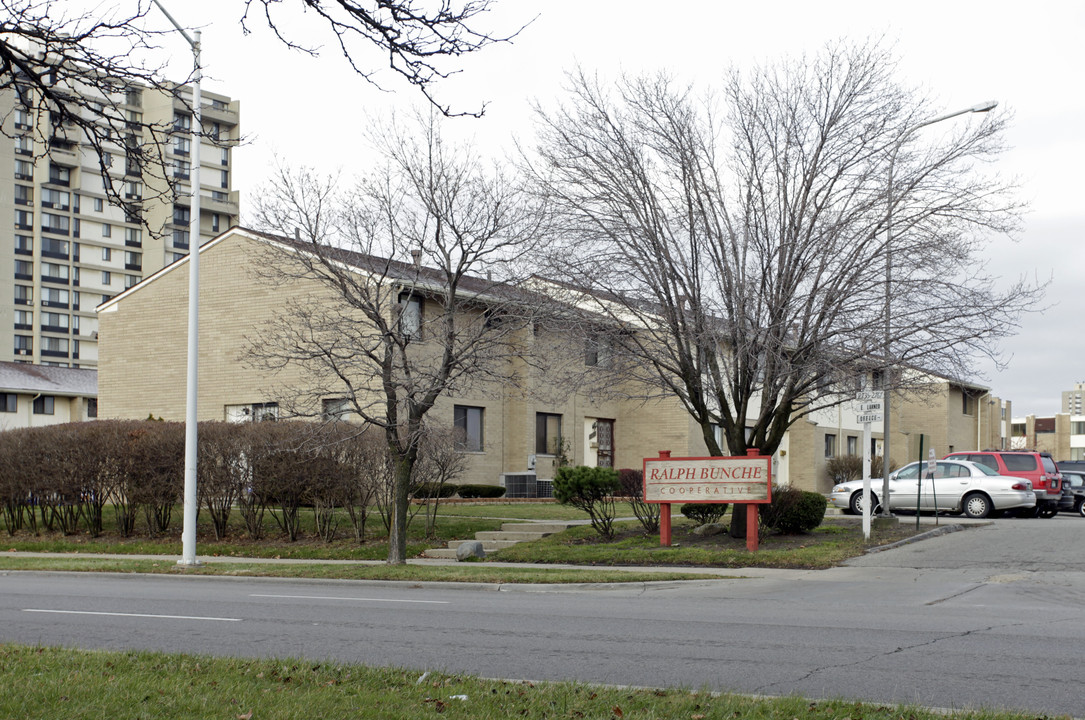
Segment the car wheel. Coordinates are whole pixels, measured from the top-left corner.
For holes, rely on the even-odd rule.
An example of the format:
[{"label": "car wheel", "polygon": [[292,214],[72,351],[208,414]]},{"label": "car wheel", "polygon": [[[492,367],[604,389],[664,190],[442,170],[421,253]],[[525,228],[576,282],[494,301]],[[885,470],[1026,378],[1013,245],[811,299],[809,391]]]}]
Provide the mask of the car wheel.
[{"label": "car wheel", "polygon": [[1077,500],[1075,507],[1075,512],[1081,516],[1085,518],[1085,498]]},{"label": "car wheel", "polygon": [[[863,491],[859,490],[852,494],[849,503],[849,509],[852,514],[863,515]],[[873,507],[872,515],[878,511],[879,506],[877,497],[872,490],[871,495]]]},{"label": "car wheel", "polygon": [[964,515],[969,518],[978,519],[986,518],[992,509],[990,500],[985,495],[978,493],[973,493],[966,496],[963,500],[962,504]]},{"label": "car wheel", "polygon": [[1058,505],[1048,504],[1038,510],[1038,517],[1046,519],[1053,518],[1058,512]]}]

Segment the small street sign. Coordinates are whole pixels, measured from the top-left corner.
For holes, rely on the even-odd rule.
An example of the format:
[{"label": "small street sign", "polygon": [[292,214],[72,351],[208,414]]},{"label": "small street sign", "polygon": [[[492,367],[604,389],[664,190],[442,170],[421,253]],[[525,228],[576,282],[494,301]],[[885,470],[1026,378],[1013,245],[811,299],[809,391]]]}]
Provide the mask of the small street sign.
[{"label": "small street sign", "polygon": [[882,409],[882,404],[879,400],[879,402],[869,402],[861,403],[859,407],[859,412],[863,413],[876,412],[880,412]]},{"label": "small street sign", "polygon": [[883,393],[879,391],[861,391],[856,393],[855,400],[859,402],[868,402],[883,399]]},{"label": "small street sign", "polygon": [[883,421],[883,415],[880,413],[870,413],[868,414],[858,414],[856,417],[856,423],[873,423]]}]

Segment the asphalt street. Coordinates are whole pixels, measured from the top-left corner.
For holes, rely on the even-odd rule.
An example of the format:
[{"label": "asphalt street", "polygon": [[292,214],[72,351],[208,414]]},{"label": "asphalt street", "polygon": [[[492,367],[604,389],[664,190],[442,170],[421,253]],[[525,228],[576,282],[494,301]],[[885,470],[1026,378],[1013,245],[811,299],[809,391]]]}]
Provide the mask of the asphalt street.
[{"label": "asphalt street", "polygon": [[827,571],[734,571],[741,579],[591,587],[477,586],[11,572],[0,578],[0,641],[113,649],[138,648],[239,656],[295,656],[532,680],[569,679],[627,685],[706,688],[771,695],[793,694],[913,703],[944,708],[1000,708],[1083,717],[1085,705],[1070,669],[1078,665],[1085,632],[1080,610],[1085,600],[1085,563],[1072,551],[1085,519],[1061,515],[1051,520],[1000,520],[858,558]]}]

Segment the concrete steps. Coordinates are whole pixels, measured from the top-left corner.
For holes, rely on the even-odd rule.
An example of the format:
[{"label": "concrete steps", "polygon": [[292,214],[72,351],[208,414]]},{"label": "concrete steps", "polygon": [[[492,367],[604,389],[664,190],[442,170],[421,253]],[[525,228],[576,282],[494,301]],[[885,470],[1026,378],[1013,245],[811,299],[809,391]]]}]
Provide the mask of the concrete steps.
[{"label": "concrete steps", "polygon": [[[537,540],[570,527],[573,523],[537,522],[510,522],[502,524],[500,531],[481,531],[477,533],[475,539],[481,542],[486,553],[490,553],[514,545],[519,542]],[[457,549],[463,540],[449,541],[447,548],[430,549],[425,552],[425,557],[432,558],[455,559]]]}]

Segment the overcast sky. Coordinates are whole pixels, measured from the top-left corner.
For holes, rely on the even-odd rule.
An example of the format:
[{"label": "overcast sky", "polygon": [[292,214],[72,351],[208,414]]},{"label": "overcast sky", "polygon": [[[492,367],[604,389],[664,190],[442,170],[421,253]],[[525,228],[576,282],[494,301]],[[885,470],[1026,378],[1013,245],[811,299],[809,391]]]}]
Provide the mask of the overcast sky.
[{"label": "overcast sky", "polygon": [[[436,89],[441,100],[466,111],[488,102],[485,118],[457,120],[464,132],[493,147],[511,147],[513,137],[531,132],[531,102],[545,105],[560,96],[564,72],[578,65],[606,76],[626,71],[667,69],[678,77],[706,85],[716,82],[728,66],[817,50],[830,40],[884,37],[900,56],[900,78],[929,92],[932,116],[992,99],[1015,118],[1008,139],[1012,149],[999,159],[999,169],[1018,178],[1031,209],[1018,241],[991,238],[990,269],[1008,280],[1024,274],[1048,285],[1048,310],[1023,318],[1019,335],[1003,344],[1009,367],[1001,371],[989,366],[977,381],[1013,404],[1013,416],[1061,412],[1061,392],[1085,379],[1085,343],[1078,291],[1085,268],[1085,132],[1085,94],[1081,91],[1085,69],[1085,4],[1079,0],[1018,2],[913,1],[907,4],[794,0],[742,4],[717,0],[687,0],[662,13],[660,3],[637,0],[504,0],[486,22],[498,35],[532,21],[512,44],[493,47],[462,63],[463,73]],[[241,100],[241,128],[250,141],[235,152],[235,188],[241,190],[243,222],[247,197],[268,177],[277,156],[288,164],[349,173],[366,163],[362,132],[368,116],[419,106],[420,97],[387,73],[379,77],[390,92],[383,92],[354,78],[331,46],[316,60],[286,49],[256,22],[249,37],[240,33],[241,0],[163,0],[179,23],[202,28],[205,87]],[[179,77],[186,72],[187,46],[179,38],[173,59]],[[289,31],[305,30],[305,19],[292,10]],[[373,54],[367,58],[378,69],[383,58]]]}]

